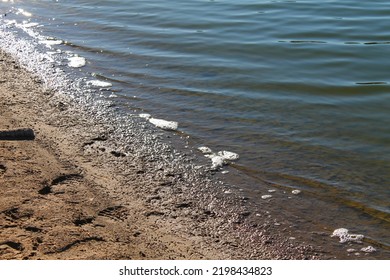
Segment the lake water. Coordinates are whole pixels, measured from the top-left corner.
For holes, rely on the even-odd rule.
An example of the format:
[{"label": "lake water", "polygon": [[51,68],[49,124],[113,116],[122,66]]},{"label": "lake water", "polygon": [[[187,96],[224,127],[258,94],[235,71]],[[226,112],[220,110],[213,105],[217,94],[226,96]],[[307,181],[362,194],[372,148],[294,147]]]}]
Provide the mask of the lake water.
[{"label": "lake water", "polygon": [[[271,1],[253,0],[131,1],[108,0],[4,1],[0,2],[1,20],[15,20],[41,24],[33,29],[41,34],[65,41],[58,48],[71,51],[86,59],[86,66],[75,70],[111,83],[111,91],[118,95],[122,110],[137,110],[161,118],[179,122],[179,130],[190,137],[195,145],[205,145],[214,150],[228,150],[240,154],[240,159],[232,167],[252,180],[246,187],[256,190],[256,182],[268,183],[286,190],[297,189],[330,206],[348,210],[337,217],[330,217],[369,236],[382,247],[390,246],[390,3],[386,1],[363,1],[351,0],[329,1]],[[317,215],[327,215],[321,210]]]}]

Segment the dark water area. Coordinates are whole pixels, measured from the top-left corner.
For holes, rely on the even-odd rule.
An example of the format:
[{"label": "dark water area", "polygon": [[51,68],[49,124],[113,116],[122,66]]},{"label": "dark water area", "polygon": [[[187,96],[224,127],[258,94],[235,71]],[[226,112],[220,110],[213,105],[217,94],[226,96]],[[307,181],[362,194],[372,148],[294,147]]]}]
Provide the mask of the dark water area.
[{"label": "dark water area", "polygon": [[[2,20],[41,24],[32,28],[42,35],[62,40],[63,44],[54,47],[87,58],[85,67],[73,69],[89,77],[93,76],[113,84],[105,94],[116,93],[121,110],[144,112],[156,117],[179,122],[179,132],[189,136],[194,145],[210,147],[214,151],[227,150],[240,154],[240,159],[230,167],[240,174],[236,179],[238,185],[243,185],[252,195],[252,200],[262,201],[255,184],[263,183],[291,194],[291,190],[300,190],[307,200],[318,201],[304,203],[306,215],[313,215],[328,226],[352,228],[370,237],[377,246],[390,249],[390,62],[390,3],[386,1],[360,1],[352,0],[330,1],[200,1],[118,1],[49,0],[43,1],[0,1]],[[322,211],[329,206],[329,213]]]}]

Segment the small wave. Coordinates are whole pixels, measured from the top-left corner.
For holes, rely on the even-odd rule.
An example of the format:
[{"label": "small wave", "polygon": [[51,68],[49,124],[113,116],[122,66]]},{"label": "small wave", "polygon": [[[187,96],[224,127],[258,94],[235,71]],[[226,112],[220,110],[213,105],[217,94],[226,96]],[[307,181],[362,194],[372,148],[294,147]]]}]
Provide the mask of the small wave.
[{"label": "small wave", "polygon": [[385,82],[378,81],[374,81],[372,82],[356,82],[357,85],[386,85],[389,83]]},{"label": "small wave", "polygon": [[368,45],[375,45],[386,44],[390,44],[390,41],[387,41],[383,42],[366,42],[363,44]]},{"label": "small wave", "polygon": [[308,40],[294,40],[290,41],[290,43],[297,44],[311,43],[312,44],[325,44],[328,42],[324,41]]}]

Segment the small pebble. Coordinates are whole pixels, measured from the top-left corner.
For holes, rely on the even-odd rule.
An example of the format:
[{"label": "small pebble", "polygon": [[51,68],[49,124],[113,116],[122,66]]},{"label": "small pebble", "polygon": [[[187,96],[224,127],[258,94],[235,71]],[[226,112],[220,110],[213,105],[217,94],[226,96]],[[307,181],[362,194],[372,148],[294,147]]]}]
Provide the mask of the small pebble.
[{"label": "small pebble", "polygon": [[292,194],[297,195],[301,193],[301,191],[299,190],[294,190],[293,189]]},{"label": "small pebble", "polygon": [[272,195],[262,195],[261,198],[263,199],[267,199],[272,198]]}]

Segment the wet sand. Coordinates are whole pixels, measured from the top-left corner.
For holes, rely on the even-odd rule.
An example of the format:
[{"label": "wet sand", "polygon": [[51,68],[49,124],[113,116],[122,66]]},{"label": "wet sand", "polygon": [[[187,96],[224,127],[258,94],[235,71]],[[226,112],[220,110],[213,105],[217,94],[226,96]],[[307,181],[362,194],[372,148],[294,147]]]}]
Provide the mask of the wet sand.
[{"label": "wet sand", "polygon": [[[247,207],[246,199],[234,193],[227,196],[225,186],[216,179],[215,173],[201,166],[201,159],[172,146],[168,141],[185,144],[178,134],[151,129],[140,121],[134,128],[134,138],[124,149],[116,143],[115,132],[119,128],[109,123],[99,122],[70,98],[44,87],[42,81],[29,73],[12,58],[0,51],[0,130],[28,127],[35,131],[36,139],[31,141],[0,141],[0,259],[323,259],[334,258],[331,254],[304,242],[296,242],[283,233],[283,226],[277,232],[269,224],[267,211],[256,213],[256,223]],[[143,142],[136,129],[152,137]],[[161,148],[144,149],[147,145]]]}]

